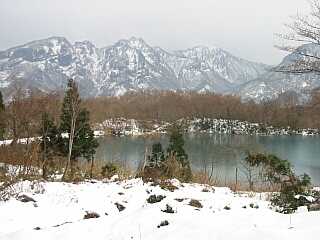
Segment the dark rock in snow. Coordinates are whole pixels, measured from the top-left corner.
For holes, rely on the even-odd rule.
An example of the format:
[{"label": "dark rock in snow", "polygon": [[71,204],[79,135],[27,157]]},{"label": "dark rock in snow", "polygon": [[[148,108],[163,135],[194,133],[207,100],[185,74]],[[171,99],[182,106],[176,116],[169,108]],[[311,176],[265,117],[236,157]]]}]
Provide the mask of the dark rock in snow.
[{"label": "dark rock in snow", "polygon": [[189,205],[197,208],[201,208],[204,206],[200,203],[201,202],[195,199],[191,199],[189,203]]},{"label": "dark rock in snow", "polygon": [[97,213],[93,212],[88,212],[88,210],[84,216],[84,219],[98,218],[101,216]]},{"label": "dark rock in snow", "polygon": [[162,212],[169,213],[175,213],[175,212],[171,206],[167,204],[166,205],[166,209],[165,210],[161,210]]},{"label": "dark rock in snow", "polygon": [[148,203],[152,204],[160,202],[165,198],[166,198],[166,196],[160,195],[151,195],[147,200]]},{"label": "dark rock in snow", "polygon": [[17,200],[18,200],[25,203],[30,202],[35,202],[33,203],[37,202],[32,198],[24,194],[19,196],[18,196]]},{"label": "dark rock in snow", "polygon": [[116,206],[119,211],[120,212],[126,209],[125,208],[123,205],[122,205],[118,203],[115,203]]},{"label": "dark rock in snow", "polygon": [[170,223],[166,220],[162,221],[157,227],[158,228],[165,226],[168,226],[169,224]]}]

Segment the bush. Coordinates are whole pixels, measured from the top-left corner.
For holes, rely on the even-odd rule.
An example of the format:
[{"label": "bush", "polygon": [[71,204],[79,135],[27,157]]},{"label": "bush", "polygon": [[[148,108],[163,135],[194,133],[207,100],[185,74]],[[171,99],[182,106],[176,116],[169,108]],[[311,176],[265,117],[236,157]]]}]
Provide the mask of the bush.
[{"label": "bush", "polygon": [[309,176],[305,174],[304,175],[299,177],[295,176],[294,177],[290,182],[286,182],[282,183],[281,189],[279,193],[275,194],[274,195],[271,200],[271,202],[273,205],[278,207],[278,211],[282,213],[288,214],[292,213],[296,211],[298,207],[307,205],[310,203],[303,197],[299,197],[299,195],[306,195],[308,194],[307,190],[308,188],[311,184],[311,180]]},{"label": "bush", "polygon": [[165,157],[161,143],[157,143],[153,144],[152,149],[152,154],[147,159],[147,166],[143,170],[142,174],[143,179],[155,181],[161,179],[171,179],[176,178],[183,182],[190,182],[192,179],[192,173],[188,157],[184,149],[184,141],[181,128],[175,125],[169,129],[170,135],[169,146],[167,150],[167,156]]},{"label": "bush", "polygon": [[296,176],[289,161],[281,159],[274,155],[268,155],[259,153],[255,154],[248,153],[248,155],[245,160],[248,165],[252,167],[261,167],[261,171],[260,175],[266,181],[273,185],[277,185],[280,189],[279,193],[274,194],[271,200],[272,205],[277,207],[277,211],[287,214],[292,213],[300,206],[304,206],[308,203],[305,198],[297,197],[299,195],[308,195],[308,191],[311,185],[311,178],[306,174],[300,176]]},{"label": "bush", "polygon": [[119,168],[116,164],[112,163],[108,163],[104,165],[101,169],[101,173],[103,177],[105,177],[110,178],[118,173],[119,169]]}]

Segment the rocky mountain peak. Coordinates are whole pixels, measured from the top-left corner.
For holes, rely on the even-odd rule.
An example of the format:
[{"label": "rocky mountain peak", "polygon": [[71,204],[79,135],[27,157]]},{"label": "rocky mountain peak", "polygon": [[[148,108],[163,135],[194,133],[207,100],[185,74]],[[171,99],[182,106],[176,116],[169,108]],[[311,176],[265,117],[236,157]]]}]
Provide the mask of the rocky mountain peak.
[{"label": "rocky mountain peak", "polygon": [[76,42],[72,44],[64,37],[53,37],[35,41],[0,52],[0,88],[5,92],[9,93],[10,87],[17,78],[23,81],[27,87],[37,88],[44,91],[54,90],[66,84],[68,78],[74,78],[80,85],[82,96],[113,95],[121,95],[128,91],[134,91],[145,89],[178,90],[211,91],[222,93],[227,92],[242,83],[249,81],[266,72],[265,65],[258,64],[237,58],[222,49],[199,46],[185,50],[170,52],[166,51],[159,47],[153,48],[141,38],[133,37],[121,40],[110,46],[103,48],[98,48],[89,41]]}]

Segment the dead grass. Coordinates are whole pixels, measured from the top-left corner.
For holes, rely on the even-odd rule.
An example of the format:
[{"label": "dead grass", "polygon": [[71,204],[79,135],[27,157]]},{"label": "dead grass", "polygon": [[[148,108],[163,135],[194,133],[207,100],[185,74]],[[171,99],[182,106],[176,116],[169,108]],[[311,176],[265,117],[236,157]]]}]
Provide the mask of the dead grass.
[{"label": "dead grass", "polygon": [[193,182],[196,183],[212,186],[217,187],[226,187],[231,189],[232,191],[237,192],[253,192],[257,193],[268,192],[275,192],[279,191],[279,186],[272,186],[268,184],[257,183],[254,185],[254,189],[250,189],[249,185],[248,183],[244,181],[238,181],[237,185],[234,181],[225,181],[227,180],[220,177],[214,176],[209,176],[203,171],[198,171],[193,173]]}]

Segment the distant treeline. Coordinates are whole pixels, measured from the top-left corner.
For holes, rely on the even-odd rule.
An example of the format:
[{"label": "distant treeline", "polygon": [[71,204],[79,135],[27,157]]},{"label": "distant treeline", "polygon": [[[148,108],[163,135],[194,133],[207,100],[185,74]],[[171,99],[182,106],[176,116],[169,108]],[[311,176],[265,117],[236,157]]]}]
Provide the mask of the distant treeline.
[{"label": "distant treeline", "polygon": [[[213,118],[230,119],[261,123],[278,127],[284,127],[289,126],[293,128],[320,128],[320,94],[316,93],[313,95],[309,102],[303,105],[299,105],[294,97],[289,95],[281,97],[275,100],[261,103],[249,102],[243,102],[239,97],[228,95],[222,95],[210,93],[201,94],[193,92],[149,91],[142,92],[131,92],[119,97],[100,97],[83,100],[81,104],[90,111],[90,119],[92,124],[103,122],[105,119],[122,117],[140,120],[147,120],[172,121],[183,118]],[[49,113],[57,124],[59,123],[63,94],[55,93],[44,94],[37,92],[30,92],[26,94],[22,91],[17,91],[12,98],[12,101],[6,105],[5,112],[1,113],[0,119],[5,127],[5,138],[18,138],[36,136],[42,114],[44,111]]]},{"label": "distant treeline", "polygon": [[151,91],[145,92],[132,92],[120,97],[100,97],[92,99],[87,99],[84,103],[91,112],[92,121],[97,122],[101,122],[108,118],[115,118],[120,117],[131,118],[139,120],[150,120],[154,119],[166,121],[171,121],[183,118],[215,118],[239,120],[252,122],[256,122],[277,127],[308,128],[320,128],[320,94],[314,93],[309,102],[302,105],[298,104],[296,97],[289,94],[285,94],[274,100],[260,103],[256,103],[252,101],[243,102],[239,97],[235,96],[210,93],[201,94],[193,92],[152,91]]}]

